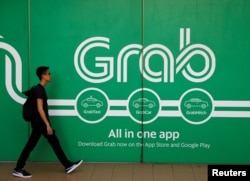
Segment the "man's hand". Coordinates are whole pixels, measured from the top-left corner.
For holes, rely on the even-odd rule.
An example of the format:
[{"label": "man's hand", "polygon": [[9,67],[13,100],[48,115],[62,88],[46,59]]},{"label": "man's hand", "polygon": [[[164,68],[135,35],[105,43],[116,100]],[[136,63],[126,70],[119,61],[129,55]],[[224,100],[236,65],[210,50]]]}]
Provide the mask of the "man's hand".
[{"label": "man's hand", "polygon": [[53,135],[53,128],[52,130],[51,126],[47,126],[47,134],[49,135]]}]

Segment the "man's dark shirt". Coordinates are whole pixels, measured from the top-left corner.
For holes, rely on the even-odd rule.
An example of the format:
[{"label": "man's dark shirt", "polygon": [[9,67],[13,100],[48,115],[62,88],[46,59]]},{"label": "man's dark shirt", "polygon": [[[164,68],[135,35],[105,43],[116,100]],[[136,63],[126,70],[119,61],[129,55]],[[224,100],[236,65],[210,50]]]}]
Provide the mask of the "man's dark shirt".
[{"label": "man's dark shirt", "polygon": [[[40,84],[39,84],[35,86],[35,93],[36,99],[42,99],[43,103],[43,109],[48,120],[49,122],[48,106],[47,100],[47,96],[45,88]],[[41,117],[38,112],[38,114],[35,120],[33,122],[32,120],[32,125],[33,129],[35,125],[35,127],[40,126],[42,126],[40,127],[46,128],[46,127]]]}]

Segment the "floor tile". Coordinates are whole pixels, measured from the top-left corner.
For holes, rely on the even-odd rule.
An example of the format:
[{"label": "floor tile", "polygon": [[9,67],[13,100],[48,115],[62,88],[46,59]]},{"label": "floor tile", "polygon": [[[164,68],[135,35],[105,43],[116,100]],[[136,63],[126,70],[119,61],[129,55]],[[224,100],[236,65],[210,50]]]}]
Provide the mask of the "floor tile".
[{"label": "floor tile", "polygon": [[32,178],[28,179],[23,179],[12,176],[12,171],[16,164],[12,162],[0,162],[0,181],[207,181],[207,165],[191,164],[156,164],[144,163],[146,164],[138,163],[84,163],[73,172],[70,174],[66,174],[63,166],[59,162],[53,163],[47,163],[27,162],[25,169],[29,172],[33,174]]}]

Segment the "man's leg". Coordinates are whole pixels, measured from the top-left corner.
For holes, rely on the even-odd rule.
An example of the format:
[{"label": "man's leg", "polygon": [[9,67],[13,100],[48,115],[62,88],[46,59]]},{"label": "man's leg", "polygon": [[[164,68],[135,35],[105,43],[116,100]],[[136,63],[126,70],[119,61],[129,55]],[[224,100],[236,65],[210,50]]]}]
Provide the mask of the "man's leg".
[{"label": "man's leg", "polygon": [[55,130],[53,134],[54,135],[50,135],[44,134],[44,135],[47,139],[50,145],[52,146],[53,150],[55,153],[57,157],[62,164],[65,168],[69,167],[72,163],[69,161],[64,152],[56,135],[55,134]]},{"label": "man's leg", "polygon": [[23,169],[26,161],[27,161],[28,157],[38,142],[41,136],[41,132],[39,130],[33,129],[32,128],[32,132],[24,148],[21,153],[17,162],[16,169]]}]

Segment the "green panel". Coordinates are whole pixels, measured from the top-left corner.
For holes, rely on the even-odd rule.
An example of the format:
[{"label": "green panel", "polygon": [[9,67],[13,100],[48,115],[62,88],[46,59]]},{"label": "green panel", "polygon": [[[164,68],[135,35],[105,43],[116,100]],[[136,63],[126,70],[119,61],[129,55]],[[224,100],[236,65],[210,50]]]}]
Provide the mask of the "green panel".
[{"label": "green panel", "polygon": [[[139,0],[83,0],[55,0],[17,1],[9,0],[0,2],[0,81],[8,83],[0,86],[2,106],[0,108],[2,126],[0,130],[3,135],[0,139],[1,147],[0,161],[16,160],[27,139],[30,127],[21,119],[21,105],[24,100],[21,91],[38,82],[35,72],[36,67],[42,65],[50,66],[53,81],[46,87],[49,97],[49,109],[53,125],[65,151],[71,160],[82,159],[87,162],[153,162],[176,163],[217,163],[250,164],[250,145],[248,139],[250,135],[248,130],[250,114],[249,54],[250,40],[249,36],[250,28],[250,3],[245,0],[200,0],[178,0],[174,1],[168,0],[147,1]],[[58,161],[46,140],[43,137],[30,157],[30,161]]]},{"label": "green panel", "polygon": [[[20,92],[22,89],[22,87],[27,88],[27,71],[22,73],[22,65],[25,65],[27,68],[28,54],[28,25],[27,21],[28,17],[27,2],[26,0],[21,0],[17,1],[13,0],[2,0],[0,3],[0,83],[1,81],[0,92],[1,92],[0,99],[1,104],[0,109],[1,120],[0,133],[1,131],[0,142],[1,146],[0,153],[0,161],[12,161],[16,160],[20,152],[26,141],[28,134],[28,125],[22,120],[21,113],[21,105],[18,103],[20,99]],[[12,88],[17,95],[15,97],[11,92]],[[22,76],[26,77],[26,81],[22,82]],[[9,73],[12,77],[12,78],[6,74]],[[17,79],[14,77],[18,77]]]},{"label": "green panel", "polygon": [[[141,147],[131,147],[114,146],[114,144],[120,143],[141,142],[138,138],[126,139],[123,137],[125,130],[141,130],[141,124],[135,124],[128,116],[118,117],[126,111],[126,103],[120,104],[121,101],[126,101],[132,91],[141,87],[142,80],[140,75],[138,58],[139,49],[137,54],[130,56],[127,65],[129,71],[134,73],[128,75],[129,86],[125,83],[117,83],[118,55],[121,50],[126,46],[132,44],[142,44],[142,36],[141,32],[142,24],[142,5],[140,0],[124,0],[120,1],[112,0],[108,0],[104,1],[100,0],[95,1],[89,0],[82,1],[78,0],[51,1],[47,0],[41,0],[37,1],[31,1],[31,20],[30,24],[31,30],[31,65],[32,69],[42,64],[50,66],[53,81],[47,87],[49,98],[56,100],[66,101],[58,106],[50,106],[55,116],[51,118],[66,153],[73,159],[77,159],[81,158],[87,161],[102,161],[106,162],[119,161],[125,161],[138,162],[140,159]],[[45,147],[46,142],[42,141],[32,155],[31,160],[37,161],[46,160],[51,161],[56,159],[50,148]],[[103,101],[101,107],[83,107],[82,101],[90,97]],[[109,137],[110,132],[116,134],[116,130],[122,130],[123,134],[121,138],[112,136]],[[82,52],[87,49],[90,44],[94,47],[87,51],[86,55]],[[104,61],[95,60],[96,57],[107,57]],[[87,70],[95,75],[87,74],[82,65],[85,64]],[[32,83],[35,84],[37,80],[32,78]],[[101,67],[107,65],[107,71]],[[77,101],[77,106],[71,104]],[[117,101],[112,105],[111,100]],[[78,72],[76,66],[80,67]],[[98,68],[98,63],[102,65]],[[112,113],[112,117],[107,115]],[[110,57],[114,60],[109,61]],[[131,48],[125,51],[129,52]]]},{"label": "green panel", "polygon": [[[227,163],[250,164],[249,154],[250,148],[249,139],[250,133],[248,129],[250,122],[249,118],[250,104],[249,64],[250,30],[250,3],[244,0],[236,1],[228,0],[220,1],[204,0],[200,1],[192,0],[188,1],[184,0],[170,1],[160,0],[158,1],[145,1],[144,32],[145,49],[152,44],[161,44],[163,48],[158,45],[148,51],[144,57],[146,62],[147,53],[152,53],[149,63],[150,69],[154,72],[164,72],[163,58],[167,58],[168,66],[173,59],[173,67],[166,71],[169,79],[164,82],[164,77],[157,76],[145,69],[145,74],[155,79],[162,77],[162,81],[156,83],[145,79],[144,86],[151,89],[157,93],[161,99],[162,107],[158,119],[151,124],[145,125],[144,130],[150,132],[156,132],[156,139],[144,138],[144,146],[148,143],[148,147],[144,147],[144,162],[211,163]],[[161,132],[167,132],[169,139],[166,140]],[[167,53],[160,55],[156,50]]]}]

